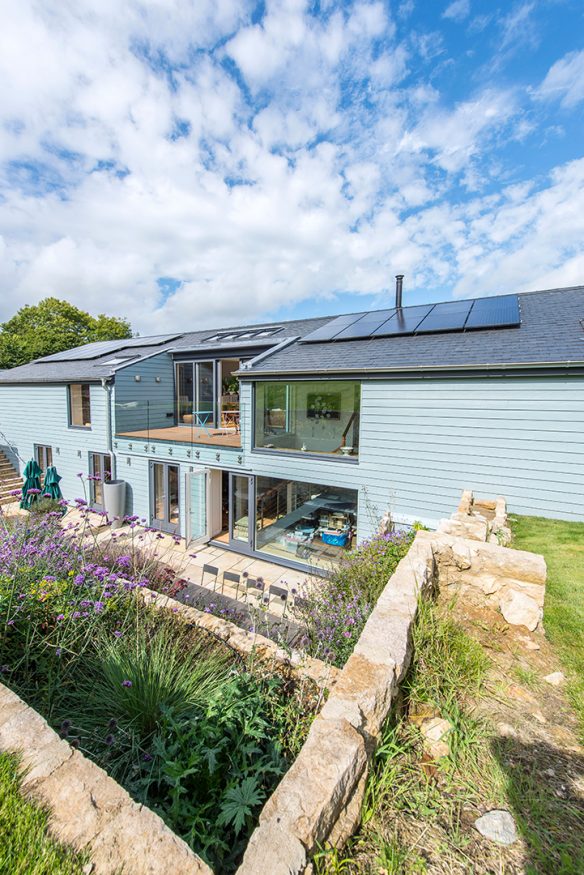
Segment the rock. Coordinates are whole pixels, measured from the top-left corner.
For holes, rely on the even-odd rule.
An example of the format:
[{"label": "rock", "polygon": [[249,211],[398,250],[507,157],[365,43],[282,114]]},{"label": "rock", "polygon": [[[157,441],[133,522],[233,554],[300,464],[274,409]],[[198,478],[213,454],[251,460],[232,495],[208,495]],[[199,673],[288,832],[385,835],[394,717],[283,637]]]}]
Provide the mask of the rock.
[{"label": "rock", "polygon": [[523,635],[519,635],[517,639],[527,650],[533,651],[537,651],[541,649],[541,646],[535,641],[527,636]]},{"label": "rock", "polygon": [[422,734],[424,747],[429,754],[435,759],[450,755],[450,748],[446,739],[452,729],[452,725],[447,720],[437,717],[433,717],[428,719],[423,720],[419,727]]},{"label": "rock", "polygon": [[562,685],[565,681],[565,677],[563,673],[558,671],[545,676],[544,675],[544,680],[549,684],[554,686],[558,686]]},{"label": "rock", "polygon": [[479,833],[489,840],[504,845],[512,845],[517,839],[517,833],[515,823],[511,814],[505,810],[493,810],[488,812],[476,820],[474,825]]},{"label": "rock", "polygon": [[500,736],[505,737],[517,737],[518,734],[516,729],[511,725],[505,722],[501,722],[497,724],[497,730]]},{"label": "rock", "polygon": [[542,610],[534,599],[530,596],[524,593],[513,590],[508,590],[500,600],[499,605],[502,614],[505,620],[511,625],[522,625],[527,627],[530,631],[534,631],[540,622],[542,615]]},{"label": "rock", "polygon": [[515,684],[511,684],[507,689],[507,696],[511,699],[528,703],[529,704],[537,704],[537,700],[530,692]]},{"label": "rock", "polygon": [[545,717],[541,711],[535,711],[531,713],[535,720],[541,724],[545,724],[547,721]]}]

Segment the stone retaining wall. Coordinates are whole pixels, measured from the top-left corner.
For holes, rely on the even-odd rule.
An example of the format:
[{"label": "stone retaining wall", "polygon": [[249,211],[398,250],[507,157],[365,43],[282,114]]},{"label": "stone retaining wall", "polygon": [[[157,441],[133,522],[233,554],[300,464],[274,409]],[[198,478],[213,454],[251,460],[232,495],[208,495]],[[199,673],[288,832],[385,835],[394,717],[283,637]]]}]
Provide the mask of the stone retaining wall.
[{"label": "stone retaining wall", "polygon": [[182,603],[165,595],[146,588],[142,588],[136,591],[147,603],[159,608],[171,609],[177,616],[215,635],[243,656],[248,656],[252,654],[274,668],[283,667],[290,669],[295,675],[311,680],[320,688],[332,689],[341,673],[338,668],[293,649],[283,648],[267,637],[246,631],[231,622]]},{"label": "stone retaining wall", "polygon": [[382,593],[328,699],[313,724],[301,752],[264,807],[237,875],[255,875],[269,871],[270,875],[297,875],[310,871],[310,858],[321,845],[342,846],[358,825],[370,760],[400,683],[411,660],[411,634],[419,597],[434,586],[457,586],[461,592],[478,593],[481,600],[493,600],[510,623],[525,623],[531,630],[541,621],[546,573],[544,557],[500,546],[510,539],[504,500],[475,502],[471,492],[465,492],[457,512],[441,523],[438,532],[418,532],[406,557],[400,563]]},{"label": "stone retaining wall", "polygon": [[49,811],[49,829],[54,837],[78,851],[88,851],[93,865],[91,872],[101,875],[123,872],[133,875],[166,875],[171,872],[186,875],[212,875],[212,870],[149,809],[134,802],[126,791],[97,766],[59,737],[39,714],[29,707],[12,691],[0,684],[0,751],[20,754],[24,771],[22,791]]},{"label": "stone retaining wall", "polygon": [[439,586],[456,589],[462,596],[498,609],[510,625],[523,625],[531,631],[536,630],[542,621],[547,571],[543,556],[523,551],[510,549],[502,545],[510,543],[511,533],[508,526],[505,499],[500,496],[495,502],[475,501],[471,492],[464,492],[458,510],[450,519],[441,521],[437,531],[421,533],[421,537],[432,543],[432,547],[437,564]]},{"label": "stone retaining wall", "polygon": [[435,569],[431,543],[416,537],[408,553],[401,561],[381,595],[365,626],[352,655],[344,667],[326,703],[315,720],[299,755],[263,808],[259,824],[251,838],[237,875],[292,875],[305,872],[314,851],[327,842],[338,846],[343,844],[358,824],[370,759],[400,682],[408,667],[411,656],[411,633],[420,594],[432,586]]}]

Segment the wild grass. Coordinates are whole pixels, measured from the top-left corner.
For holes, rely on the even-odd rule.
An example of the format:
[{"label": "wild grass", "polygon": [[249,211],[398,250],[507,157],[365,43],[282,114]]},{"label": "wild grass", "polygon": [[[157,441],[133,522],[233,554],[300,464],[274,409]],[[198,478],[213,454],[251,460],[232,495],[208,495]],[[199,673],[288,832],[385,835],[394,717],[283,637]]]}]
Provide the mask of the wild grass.
[{"label": "wild grass", "polygon": [[82,875],[83,867],[87,861],[85,855],[77,854],[61,845],[50,836],[47,829],[48,819],[47,813],[31,802],[24,799],[20,792],[19,765],[17,757],[6,754],[0,754],[0,872],[12,875]]},{"label": "wild grass", "polygon": [[[372,765],[362,808],[361,829],[343,856],[326,850],[317,859],[317,871],[322,874],[379,872],[396,873],[426,872],[425,858],[421,854],[423,830],[431,830],[444,844],[444,857],[466,864],[461,819],[464,809],[477,803],[484,794],[495,796],[498,779],[494,766],[485,772],[485,752],[488,748],[488,730],[485,724],[472,716],[466,706],[482,694],[489,661],[481,647],[462,630],[447,614],[425,600],[421,605],[414,633],[414,656],[408,675],[403,685],[403,708],[392,714],[386,725]],[[453,725],[449,736],[450,756],[434,762],[425,752],[416,716],[421,713],[438,713]]]},{"label": "wild grass", "polygon": [[[488,713],[489,700],[497,694],[491,681],[491,661],[483,649],[453,618],[452,605],[422,603],[414,633],[414,657],[403,687],[403,700],[388,719],[371,768],[362,808],[360,829],[344,851],[323,849],[315,860],[318,875],[418,875],[426,872],[481,873],[523,871],[529,875],[547,875],[551,871],[567,875],[580,875],[584,870],[584,809],[574,780],[584,778],[584,758],[572,751],[563,752],[545,741],[525,742],[519,736],[499,737],[486,719],[476,717],[476,704],[482,702],[481,713]],[[495,807],[510,810],[524,844],[503,853],[498,846],[482,840],[472,826],[478,814]],[[419,727],[422,716],[436,712],[451,723],[449,755],[434,761],[425,749]],[[534,682],[531,671],[518,667],[521,680]]]},{"label": "wild grass", "polygon": [[548,637],[556,649],[569,678],[568,694],[580,720],[582,741],[584,742],[584,523],[553,520],[538,517],[519,516],[510,518],[513,535],[513,548],[544,554],[548,570],[544,610],[544,626]]}]

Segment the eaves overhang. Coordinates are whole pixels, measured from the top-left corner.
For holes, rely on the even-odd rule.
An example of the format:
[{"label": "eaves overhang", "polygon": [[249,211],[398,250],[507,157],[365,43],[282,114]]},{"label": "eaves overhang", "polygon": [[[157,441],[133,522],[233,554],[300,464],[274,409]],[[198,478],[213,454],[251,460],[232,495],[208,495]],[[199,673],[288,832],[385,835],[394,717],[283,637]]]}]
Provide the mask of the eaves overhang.
[{"label": "eaves overhang", "polygon": [[524,375],[531,375],[535,372],[544,375],[558,375],[569,371],[571,375],[584,376],[584,361],[569,361],[565,362],[520,362],[488,363],[461,365],[424,365],[404,367],[333,368],[314,370],[299,369],[248,371],[240,371],[239,375],[242,380],[257,381],[267,378],[274,380],[299,379],[332,379],[350,376],[364,380],[371,379],[407,379],[438,378],[446,376],[471,377],[482,375],[494,376],[512,373],[517,376]]}]

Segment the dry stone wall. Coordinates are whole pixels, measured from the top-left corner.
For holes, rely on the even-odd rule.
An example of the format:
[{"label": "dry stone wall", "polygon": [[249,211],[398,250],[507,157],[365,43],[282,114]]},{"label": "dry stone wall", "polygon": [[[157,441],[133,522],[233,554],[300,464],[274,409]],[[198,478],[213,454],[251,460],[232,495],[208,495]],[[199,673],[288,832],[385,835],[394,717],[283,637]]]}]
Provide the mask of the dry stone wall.
[{"label": "dry stone wall", "polygon": [[406,557],[401,561],[381,595],[331,693],[311,729],[300,754],[263,809],[237,875],[254,875],[268,871],[272,875],[299,875],[310,871],[310,857],[322,845],[342,846],[358,824],[370,759],[398,688],[411,660],[411,635],[419,597],[435,586],[452,586],[483,599],[494,601],[509,622],[525,623],[531,630],[541,622],[546,573],[543,557],[501,546],[510,540],[504,500],[475,502],[471,491],[463,494],[458,510],[434,532],[418,532]]},{"label": "dry stone wall", "polygon": [[42,717],[5,686],[0,685],[0,751],[20,754],[24,771],[22,791],[49,811],[49,829],[56,838],[77,850],[89,852],[93,871],[97,875],[110,875],[121,872],[136,875],[164,875],[173,871],[185,875],[212,875],[212,870],[149,809],[134,802],[126,791],[100,768],[58,737]]},{"label": "dry stone wall", "polygon": [[509,543],[511,535],[507,522],[505,499],[500,496],[495,502],[475,501],[471,492],[464,492],[458,510],[450,519],[441,521],[437,531],[421,533],[421,537],[431,542],[437,565],[439,586],[458,590],[463,596],[492,606],[499,610],[510,625],[524,625],[531,631],[536,630],[542,623],[547,571],[543,556],[508,548],[502,545]]},{"label": "dry stone wall", "polygon": [[136,591],[147,604],[160,608],[170,609],[181,619],[207,631],[216,636],[243,656],[248,656],[252,654],[274,668],[287,668],[299,677],[303,677],[312,681],[320,688],[329,689],[334,686],[340,674],[339,669],[318,659],[310,657],[296,650],[282,647],[270,639],[261,635],[243,630],[232,622],[183,604],[168,596],[153,591],[147,588],[142,588]]},{"label": "dry stone wall", "polygon": [[312,726],[301,752],[263,809],[258,826],[251,838],[237,875],[257,875],[264,872],[273,875],[289,875],[306,872],[312,853],[327,842],[340,847],[357,827],[368,770],[368,765],[399,684],[407,669],[411,658],[411,632],[420,595],[433,585],[435,567],[431,544],[417,536],[406,557],[402,559],[379,599],[365,626],[353,653],[344,667],[327,701]]}]

